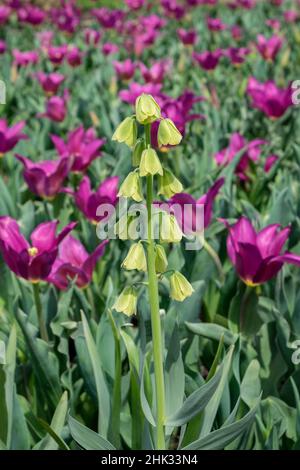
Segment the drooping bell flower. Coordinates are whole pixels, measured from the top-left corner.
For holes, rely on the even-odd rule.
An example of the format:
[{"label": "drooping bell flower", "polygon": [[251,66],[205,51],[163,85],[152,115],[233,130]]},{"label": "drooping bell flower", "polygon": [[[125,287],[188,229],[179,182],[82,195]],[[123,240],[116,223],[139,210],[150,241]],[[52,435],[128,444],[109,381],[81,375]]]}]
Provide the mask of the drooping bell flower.
[{"label": "drooping bell flower", "polygon": [[290,227],[280,229],[280,224],[273,224],[266,227],[257,233],[249,219],[242,217],[231,227],[226,220],[222,220],[230,232],[227,239],[227,249],[229,258],[235,267],[240,278],[249,286],[256,286],[268,281],[278,274],[284,263],[294,264],[300,267],[300,256],[286,251],[283,252],[283,247],[288,238],[290,231]]},{"label": "drooping bell flower", "polygon": [[256,47],[258,51],[263,58],[268,61],[274,61],[283,44],[283,40],[282,37],[275,35],[268,39],[260,33],[257,37],[257,40]]},{"label": "drooping bell flower", "polygon": [[77,67],[81,65],[83,56],[83,52],[80,51],[78,47],[74,46],[71,46],[68,50],[66,54],[66,59],[69,65],[73,67]]},{"label": "drooping bell flower", "polygon": [[274,81],[271,80],[264,83],[258,82],[254,77],[250,77],[248,82],[247,91],[252,100],[252,106],[262,111],[266,115],[271,118],[275,119],[279,118],[284,115],[287,110],[292,104],[292,99],[291,97],[292,93],[290,87],[282,89],[277,87]]},{"label": "drooping bell flower", "polygon": [[98,139],[94,129],[90,128],[85,131],[82,125],[68,134],[66,143],[58,135],[51,135],[51,139],[55,146],[57,151],[61,158],[67,157],[72,160],[71,171],[76,172],[84,172],[95,158],[100,157],[100,149],[105,142],[105,139]]},{"label": "drooping bell flower", "polygon": [[92,45],[95,46],[100,42],[102,35],[100,31],[90,28],[86,28],[84,31],[84,35],[85,43],[90,46]]},{"label": "drooping bell flower", "polygon": [[177,29],[177,34],[182,43],[187,46],[191,46],[196,44],[197,40],[197,33],[194,29],[186,30],[182,28],[178,28],[180,29]]},{"label": "drooping bell flower", "polygon": [[57,65],[61,64],[64,60],[66,56],[68,49],[68,45],[64,44],[60,46],[52,46],[51,44],[47,51],[49,60],[54,64]]},{"label": "drooping bell flower", "polygon": [[166,74],[170,71],[171,64],[170,60],[161,60],[155,62],[148,68],[142,63],[140,63],[140,70],[143,77],[146,83],[152,83],[157,84],[162,83],[164,79]]},{"label": "drooping bell flower", "polygon": [[245,149],[236,168],[235,172],[241,180],[247,180],[248,178],[247,171],[251,162],[257,162],[260,156],[261,152],[261,146],[268,143],[267,141],[259,139],[255,139],[249,142],[239,133],[233,133],[230,139],[229,146],[216,153],[214,157],[218,165],[225,165],[229,164],[242,149]]},{"label": "drooping bell flower", "polygon": [[7,6],[3,5],[5,6],[0,6],[0,25],[2,25],[6,23],[11,13],[11,9]]},{"label": "drooping bell flower", "polygon": [[116,73],[119,79],[124,80],[130,80],[133,76],[135,72],[135,67],[136,69],[135,63],[130,59],[126,59],[126,60],[122,62],[118,61],[113,61],[113,65]]},{"label": "drooping bell flower", "polygon": [[31,235],[31,245],[20,232],[20,228],[16,220],[8,216],[4,216],[0,218],[0,250],[4,260],[10,269],[18,276],[35,283],[42,280],[46,280],[49,275],[58,253],[58,247],[62,241],[77,224],[73,222],[69,224],[56,236],[56,232],[58,221],[45,222],[37,226]]},{"label": "drooping bell flower", "polygon": [[23,164],[24,168],[23,176],[31,192],[44,199],[51,200],[61,191],[65,180],[70,170],[72,162],[68,157],[61,158],[60,160],[47,160],[39,162],[34,162],[25,157],[20,155],[16,155],[16,158]]},{"label": "drooping bell flower", "polygon": [[240,65],[245,62],[247,55],[249,55],[251,51],[247,48],[242,47],[242,48],[231,47],[225,50],[224,51],[224,56],[228,57],[233,65]]},{"label": "drooping bell flower", "polygon": [[104,44],[103,43],[102,49],[102,53],[106,56],[107,56],[118,53],[119,49],[119,48],[116,44],[108,42]]},{"label": "drooping bell flower", "polygon": [[208,29],[211,31],[217,32],[225,30],[227,27],[227,25],[223,23],[221,19],[220,18],[216,18],[208,17],[206,21]]},{"label": "drooping bell flower", "polygon": [[35,51],[30,51],[22,52],[17,49],[13,49],[12,53],[13,53],[14,60],[14,64],[18,67],[26,67],[28,66],[37,64],[39,60],[39,56],[37,52]]},{"label": "drooping bell flower", "polygon": [[69,234],[60,244],[59,247],[58,255],[54,263],[50,274],[47,280],[52,283],[58,288],[62,290],[66,290],[70,283],[70,279],[76,278],[76,285],[80,288],[84,288],[91,282],[94,269],[95,269],[97,261],[103,256],[108,240],[105,240],[97,246],[93,253],[89,254],[79,240]]},{"label": "drooping bell flower", "polygon": [[60,85],[62,84],[65,79],[65,76],[59,73],[55,73],[55,72],[47,74],[43,72],[36,72],[35,76],[40,84],[45,93],[49,96],[56,94],[58,90]]},{"label": "drooping bell flower", "polygon": [[36,26],[41,24],[45,21],[46,14],[42,9],[35,6],[29,5],[27,5],[17,11],[18,21],[21,23],[27,23],[33,26]]},{"label": "drooping bell flower", "polygon": [[210,52],[212,51],[205,51],[201,53],[193,52],[192,56],[193,56],[194,60],[205,70],[209,71],[214,70],[217,66],[221,57],[222,57],[223,53],[221,49],[217,49],[217,50]]},{"label": "drooping bell flower", "polygon": [[8,127],[6,119],[0,119],[0,157],[6,153],[13,149],[20,140],[28,139],[28,135],[22,134],[22,131],[25,126],[25,121],[21,121],[17,123],[10,127]]},{"label": "drooping bell flower", "polygon": [[118,191],[119,177],[116,176],[108,178],[101,183],[95,192],[92,192],[90,180],[86,175],[82,180],[78,189],[74,196],[76,205],[87,218],[89,220],[94,223],[97,223],[106,218],[107,214],[99,216],[97,212],[98,207],[104,204],[109,204],[115,207],[119,199],[117,195]]},{"label": "drooping bell flower", "polygon": [[[213,214],[213,203],[225,181],[223,177],[216,181],[206,193],[197,199],[186,193],[180,193],[175,195],[170,199],[167,202],[170,212],[174,214],[181,229],[184,234],[189,235],[199,232],[210,225]],[[203,221],[201,217],[203,214]]]},{"label": "drooping bell flower", "polygon": [[63,96],[61,97],[56,95],[51,97],[50,98],[46,103],[46,111],[45,113],[40,115],[41,117],[45,117],[55,122],[61,122],[65,119],[67,112],[67,103],[69,96],[68,92],[66,89]]},{"label": "drooping bell flower", "polygon": [[5,53],[7,49],[5,41],[1,40],[0,41],[0,55],[4,54]]}]

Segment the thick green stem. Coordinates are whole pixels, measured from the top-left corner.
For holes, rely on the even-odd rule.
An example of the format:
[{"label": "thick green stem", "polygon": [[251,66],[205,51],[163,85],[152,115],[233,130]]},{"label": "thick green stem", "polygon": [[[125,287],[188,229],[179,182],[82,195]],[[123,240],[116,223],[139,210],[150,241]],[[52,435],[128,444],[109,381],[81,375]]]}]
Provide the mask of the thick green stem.
[{"label": "thick green stem", "polygon": [[43,340],[49,343],[49,339],[46,327],[43,316],[42,306],[39,289],[39,285],[38,283],[34,283],[32,284],[33,288],[33,295],[36,308],[36,311],[39,325],[40,335]]},{"label": "thick green stem", "polygon": [[[162,339],[162,332],[159,305],[158,282],[155,267],[155,247],[153,237],[152,209],[153,197],[153,178],[150,174],[147,178],[147,195],[146,199],[147,203],[148,241],[147,253],[148,269],[148,286],[149,298],[151,317],[153,352],[155,380],[156,394],[156,424],[157,440],[156,442],[158,450],[165,450],[164,422],[165,416],[165,396],[164,377]],[[146,145],[150,145],[150,133],[151,127],[149,124],[146,128]]]}]

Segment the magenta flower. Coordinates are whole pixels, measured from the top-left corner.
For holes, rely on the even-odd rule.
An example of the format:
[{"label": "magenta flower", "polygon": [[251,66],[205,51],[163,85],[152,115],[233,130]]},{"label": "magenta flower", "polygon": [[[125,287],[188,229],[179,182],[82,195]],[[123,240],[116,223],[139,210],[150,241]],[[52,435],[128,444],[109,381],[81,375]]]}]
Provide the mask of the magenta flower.
[{"label": "magenta flower", "polygon": [[279,31],[281,27],[281,23],[280,20],[276,19],[267,19],[265,23],[265,24],[271,28],[275,31]]},{"label": "magenta flower", "polygon": [[151,94],[156,100],[159,95],[160,97],[161,84],[155,84],[149,83],[142,85],[138,83],[134,82],[130,82],[128,90],[122,90],[119,92],[119,96],[121,100],[130,104],[134,105],[137,98],[139,96],[143,93],[150,94]]},{"label": "magenta flower", "polygon": [[7,6],[3,5],[5,6],[0,6],[0,25],[6,23],[10,15],[11,11],[11,9]]},{"label": "magenta flower", "polygon": [[243,32],[241,27],[237,25],[233,25],[231,28],[231,32],[232,38],[236,40],[236,41],[240,41],[241,40],[243,36]]},{"label": "magenta flower", "polygon": [[274,155],[269,155],[266,159],[264,166],[264,169],[266,173],[268,173],[276,162],[278,161],[279,157],[277,155],[273,154]]},{"label": "magenta flower", "polygon": [[52,20],[57,26],[60,30],[70,34],[74,33],[80,22],[80,10],[76,6],[76,0],[61,0],[61,8],[52,8],[51,13]]},{"label": "magenta flower", "polygon": [[10,269],[18,276],[35,283],[46,279],[49,275],[58,253],[58,249],[59,245],[62,241],[76,225],[73,221],[62,230],[58,236],[55,235],[58,223],[58,221],[45,222],[36,227],[31,236],[31,246],[20,232],[20,228],[17,221],[8,216],[4,216],[0,218],[0,250],[4,260]]},{"label": "magenta flower", "polygon": [[105,139],[97,139],[95,131],[92,127],[86,131],[84,129],[82,125],[68,134],[67,142],[66,143],[58,136],[52,134],[51,139],[54,144],[58,153],[62,159],[67,156],[72,162],[71,171],[76,172],[82,172],[86,170],[93,160],[100,155],[100,149],[105,142]]},{"label": "magenta flower", "polygon": [[106,56],[117,53],[119,51],[119,47],[116,44],[107,42],[108,43],[103,44],[102,49],[102,53]]},{"label": "magenta flower", "polygon": [[263,36],[264,35],[259,34],[257,37],[257,43],[256,45],[257,49],[263,58],[268,61],[274,61],[283,44],[283,40],[282,37],[275,35],[268,39]]},{"label": "magenta flower", "polygon": [[277,87],[274,81],[268,81],[264,83],[258,82],[254,77],[250,77],[248,82],[247,91],[252,100],[252,107],[259,109],[270,118],[276,119],[284,115],[288,108],[292,106],[291,91],[290,87],[283,89]]},{"label": "magenta flower", "polygon": [[84,36],[85,42],[87,45],[91,45],[96,46],[100,42],[102,35],[100,31],[90,28],[86,28],[84,31]]},{"label": "magenta flower", "polygon": [[249,55],[251,51],[247,48],[242,47],[240,48],[232,47],[225,50],[224,51],[224,55],[228,57],[233,65],[239,65],[245,62],[247,55]]},{"label": "magenta flower", "polygon": [[35,75],[45,93],[48,95],[53,95],[57,93],[59,87],[63,82],[65,80],[65,76],[59,73],[51,73],[47,74],[43,72],[37,72]]},{"label": "magenta flower", "polygon": [[92,10],[92,12],[95,17],[101,25],[104,28],[109,29],[113,29],[117,27],[118,23],[119,23],[123,20],[124,16],[124,11],[115,9],[109,9],[104,7],[102,8]]},{"label": "magenta flower", "polygon": [[210,31],[215,31],[213,32],[221,31],[225,30],[227,28],[226,24],[223,23],[221,19],[217,18],[208,17],[206,21],[207,22],[207,26]]},{"label": "magenta flower", "polygon": [[299,18],[299,13],[295,10],[286,10],[284,13],[284,17],[285,21],[289,23],[293,23],[297,21]]},{"label": "magenta flower", "polygon": [[[187,235],[190,235],[197,232],[201,232],[203,229],[208,227],[211,222],[213,213],[213,203],[225,181],[224,178],[219,178],[207,192],[198,199],[194,199],[190,194],[184,193],[175,194],[168,202],[170,212],[174,214],[183,233]],[[202,218],[200,217],[202,213],[204,217],[203,223],[201,226]],[[202,206],[204,206],[203,213],[202,211]]]},{"label": "magenta flower", "polygon": [[5,53],[7,48],[6,45],[5,41],[1,40],[0,41],[0,55]]},{"label": "magenta flower", "polygon": [[133,76],[135,72],[135,63],[130,59],[126,59],[126,60],[122,62],[118,61],[113,61],[113,65],[116,73],[119,79],[124,80],[130,80]]},{"label": "magenta flower", "polygon": [[135,11],[140,9],[144,6],[145,0],[125,0],[126,4],[128,7],[130,9]]},{"label": "magenta flower", "polygon": [[0,119],[0,157],[6,153],[13,149],[20,140],[28,139],[27,135],[21,133],[26,124],[25,121],[21,121],[14,125],[10,127],[7,126],[7,121],[4,119]]},{"label": "magenta flower", "polygon": [[253,227],[249,219],[242,217],[231,227],[226,220],[222,220],[230,232],[227,239],[227,247],[228,255],[232,263],[235,267],[240,278],[249,286],[256,286],[268,281],[278,274],[284,263],[290,263],[300,266],[300,255],[287,252],[282,253],[283,247],[288,238],[290,231],[290,227],[280,229],[280,224],[273,224],[266,227],[257,233]]},{"label": "magenta flower", "polygon": [[43,23],[45,19],[46,15],[44,11],[41,9],[35,6],[30,5],[26,5],[26,6],[18,10],[17,14],[19,22],[23,23],[27,23],[33,26],[39,25]]},{"label": "magenta flower", "polygon": [[31,192],[44,199],[51,200],[62,190],[63,184],[70,170],[72,162],[69,158],[65,157],[58,160],[47,160],[39,162],[33,162],[24,156],[16,155],[16,158],[23,164],[24,168],[23,176]]},{"label": "magenta flower", "polygon": [[13,53],[14,58],[14,62],[15,66],[26,67],[30,65],[34,65],[38,63],[39,57],[38,53],[35,51],[30,51],[22,52],[17,49],[13,49],[12,53]]},{"label": "magenta flower", "polygon": [[67,61],[70,66],[75,67],[81,65],[83,56],[83,52],[82,52],[75,46],[73,46],[68,49],[66,56]]},{"label": "magenta flower", "polygon": [[214,70],[217,66],[221,57],[222,57],[223,53],[221,49],[218,49],[212,52],[208,51],[206,51],[201,53],[193,52],[192,56],[199,65],[205,70],[209,71]]},{"label": "magenta flower", "polygon": [[148,68],[142,63],[140,63],[140,70],[143,77],[146,83],[152,83],[156,84],[158,83],[162,83],[166,74],[170,71],[171,64],[170,60],[161,60],[153,63],[150,68]]},{"label": "magenta flower", "polygon": [[197,33],[194,29],[186,30],[182,28],[178,28],[180,29],[177,29],[177,34],[179,38],[184,45],[195,45],[197,41]]},{"label": "magenta flower", "polygon": [[164,9],[166,16],[179,20],[185,15],[185,9],[183,5],[179,3],[177,3],[177,0],[161,0],[161,4]]},{"label": "magenta flower", "polygon": [[109,204],[113,206],[117,205],[118,199],[117,195],[118,191],[119,177],[116,176],[108,178],[101,183],[95,193],[91,189],[91,185],[90,180],[86,175],[81,182],[77,192],[74,195],[76,205],[85,216],[93,223],[97,223],[107,217],[107,214],[101,216],[97,216],[97,208],[103,204]]},{"label": "magenta flower", "polygon": [[46,52],[47,52],[51,45],[52,41],[54,37],[54,33],[53,31],[45,30],[44,31],[38,32],[36,35],[38,39],[41,49],[42,49]]},{"label": "magenta flower", "polygon": [[59,46],[52,46],[51,44],[47,51],[49,60],[54,64],[57,65],[61,64],[64,60],[66,56],[68,49],[68,47],[66,44]]},{"label": "magenta flower", "polygon": [[39,115],[42,117],[46,117],[51,120],[57,122],[61,122],[65,119],[67,112],[67,107],[68,93],[65,89],[64,95],[63,97],[57,96],[53,96],[47,101],[46,106],[46,113]]},{"label": "magenta flower", "polygon": [[47,280],[52,283],[61,290],[67,289],[71,279],[76,278],[76,285],[80,288],[86,287],[91,281],[94,269],[98,260],[103,256],[108,240],[104,240],[94,251],[93,253],[89,255],[80,241],[75,238],[71,235],[68,235],[61,243],[59,247],[59,253],[54,263],[50,274]]},{"label": "magenta flower", "polygon": [[261,152],[261,145],[267,144],[267,141],[259,139],[257,139],[247,142],[245,138],[239,133],[233,133],[230,139],[229,146],[216,153],[215,156],[216,163],[219,165],[226,165],[232,161],[239,152],[243,149],[245,149],[237,166],[235,172],[241,180],[248,180],[247,172],[250,162],[257,162],[260,156]]}]

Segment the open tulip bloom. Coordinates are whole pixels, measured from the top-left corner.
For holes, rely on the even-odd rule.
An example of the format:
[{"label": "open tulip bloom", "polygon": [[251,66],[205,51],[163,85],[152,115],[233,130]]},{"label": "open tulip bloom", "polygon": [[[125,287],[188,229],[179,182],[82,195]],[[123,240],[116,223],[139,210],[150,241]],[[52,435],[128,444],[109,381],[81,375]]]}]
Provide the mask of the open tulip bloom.
[{"label": "open tulip bloom", "polygon": [[284,263],[288,263],[300,266],[300,255],[295,254],[287,251],[283,251],[283,247],[289,236],[290,231],[290,227],[280,229],[280,224],[273,224],[266,227],[257,233],[249,219],[242,217],[231,227],[226,220],[222,220],[228,229],[229,233],[227,240],[227,248],[228,254],[239,275],[243,282],[250,286],[256,286],[268,281],[278,274]]},{"label": "open tulip bloom", "polygon": [[14,125],[9,128],[5,119],[0,119],[0,157],[14,148],[19,141],[28,138],[27,135],[23,134],[22,131],[25,126],[25,121],[21,121]]}]

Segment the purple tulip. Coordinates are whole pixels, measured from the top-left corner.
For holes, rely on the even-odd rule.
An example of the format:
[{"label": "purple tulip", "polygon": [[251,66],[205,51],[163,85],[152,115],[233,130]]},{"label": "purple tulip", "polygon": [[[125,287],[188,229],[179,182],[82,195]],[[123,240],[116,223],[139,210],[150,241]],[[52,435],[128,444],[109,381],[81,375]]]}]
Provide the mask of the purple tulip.
[{"label": "purple tulip", "polygon": [[299,13],[295,10],[286,10],[284,13],[284,17],[285,21],[289,23],[293,23],[297,21],[299,18]]},{"label": "purple tulip", "polygon": [[225,165],[229,164],[242,149],[245,149],[235,170],[235,172],[241,180],[248,180],[247,171],[249,167],[250,162],[257,162],[260,156],[261,152],[261,145],[267,144],[268,142],[264,140],[259,139],[255,139],[249,142],[239,133],[233,133],[230,139],[229,146],[216,153],[215,156],[216,163],[219,165]]},{"label": "purple tulip", "polygon": [[217,66],[221,57],[222,57],[223,53],[221,49],[218,49],[212,52],[208,51],[207,51],[200,53],[193,52],[192,56],[193,56],[194,60],[205,70],[209,71],[214,70]]},{"label": "purple tulip", "polygon": [[106,56],[117,53],[119,51],[119,47],[116,44],[108,42],[104,44],[103,43],[102,49],[102,53]]},{"label": "purple tulip", "polygon": [[5,6],[0,6],[0,25],[6,23],[11,13],[11,9],[9,7],[4,5]]},{"label": "purple tulip", "polygon": [[263,58],[268,61],[274,61],[274,60],[281,48],[283,43],[283,41],[282,37],[275,35],[268,39],[263,36],[264,35],[259,34],[257,37],[257,43],[256,45],[257,49]]},{"label": "purple tulip", "polygon": [[113,29],[117,27],[118,23],[119,23],[123,20],[124,16],[124,11],[115,9],[113,10],[104,7],[102,8],[92,10],[92,13],[101,25],[104,28],[109,29]]},{"label": "purple tulip", "polygon": [[225,30],[227,28],[226,24],[223,23],[221,19],[217,18],[208,17],[206,21],[207,22],[207,26],[210,31],[215,31],[213,32],[221,31]]},{"label": "purple tulip", "polygon": [[247,48],[242,47],[242,48],[231,47],[225,50],[224,51],[224,56],[227,56],[230,60],[233,65],[239,65],[245,62],[247,55],[250,54],[250,50]]},{"label": "purple tulip", "polygon": [[54,38],[54,33],[53,31],[45,30],[44,31],[38,32],[36,35],[40,45],[41,49],[45,51],[47,53],[49,48],[51,47],[53,38]]},{"label": "purple tulip", "polygon": [[102,36],[101,32],[91,28],[86,28],[84,31],[84,36],[85,42],[87,45],[91,45],[96,46],[100,41]]},{"label": "purple tulip", "polygon": [[243,32],[241,27],[237,25],[233,25],[230,29],[232,38],[236,40],[236,41],[240,41],[241,40],[243,36]]},{"label": "purple tulip", "polygon": [[77,8],[75,0],[61,0],[61,4],[60,8],[51,8],[51,16],[52,20],[60,30],[64,32],[69,34],[73,34],[80,23],[80,18],[81,14],[79,9]]},{"label": "purple tulip", "polygon": [[227,247],[228,255],[236,269],[239,276],[248,286],[255,286],[264,283],[276,276],[285,262],[300,266],[300,256],[296,254],[285,252],[281,254],[284,245],[288,238],[290,231],[290,227],[280,229],[280,224],[273,224],[266,227],[257,233],[253,227],[249,219],[242,217],[231,227],[226,220],[222,220],[230,232],[227,241]]},{"label": "purple tulip", "polygon": [[13,49],[12,53],[13,53],[14,58],[14,62],[15,66],[26,67],[30,65],[34,65],[38,63],[39,57],[38,53],[35,51],[30,51],[22,52],[17,49]]},{"label": "purple tulip", "polygon": [[59,46],[52,46],[51,44],[47,51],[49,60],[54,64],[57,65],[61,64],[65,58],[68,50],[68,47],[66,44]]},{"label": "purple tulip", "polygon": [[183,5],[179,3],[177,3],[177,0],[161,0],[161,4],[163,8],[166,15],[167,16],[174,19],[179,20],[185,15],[185,9]]},{"label": "purple tulip", "polygon": [[150,94],[156,99],[160,96],[161,84],[154,84],[150,83],[142,85],[138,83],[134,82],[131,82],[127,90],[122,90],[119,92],[119,96],[121,100],[130,104],[134,105],[137,98],[139,96],[143,93]]},{"label": "purple tulip", "polygon": [[83,54],[79,49],[78,47],[74,46],[73,46],[68,49],[66,56],[67,61],[70,66],[75,67],[79,66],[82,62]]},{"label": "purple tulip", "polygon": [[5,41],[1,40],[0,41],[0,55],[4,54],[5,53],[7,49]]},{"label": "purple tulip", "polygon": [[126,59],[126,60],[122,62],[118,61],[113,61],[113,65],[116,73],[119,79],[124,80],[130,80],[133,76],[135,72],[135,67],[136,69],[135,63],[130,59]]},{"label": "purple tulip", "polygon": [[40,115],[42,117],[46,117],[51,120],[55,122],[61,122],[65,119],[67,112],[67,103],[69,95],[68,94],[67,90],[65,90],[64,93],[63,97],[57,96],[53,96],[47,101],[46,106],[46,111],[45,113]]},{"label": "purple tulip", "polygon": [[180,29],[177,29],[177,34],[179,38],[184,45],[195,45],[197,41],[197,33],[194,29],[186,30],[182,28],[178,28]]},{"label": "purple tulip", "polygon": [[86,287],[91,281],[94,269],[98,260],[103,256],[108,240],[104,240],[94,251],[93,253],[89,255],[80,241],[75,238],[71,235],[68,235],[61,243],[59,247],[59,253],[54,263],[50,274],[47,280],[52,283],[58,288],[65,291],[69,285],[69,280],[76,278],[76,285],[80,288]]},{"label": "purple tulip", "polygon": [[126,4],[130,10],[131,10],[135,11],[140,9],[144,6],[145,0],[125,0]]},{"label": "purple tulip", "polygon": [[4,216],[0,218],[0,250],[4,260],[10,269],[18,276],[35,283],[46,279],[49,275],[58,253],[58,249],[59,245],[62,241],[77,224],[73,222],[69,224],[56,236],[56,232],[58,221],[54,221],[43,223],[36,227],[31,236],[31,246],[20,232],[20,228],[17,221],[8,216]]},{"label": "purple tulip", "polygon": [[265,23],[265,24],[271,28],[275,31],[279,31],[281,27],[281,23],[280,20],[276,19],[267,19]]},{"label": "purple tulip", "polygon": [[18,123],[10,127],[7,126],[7,121],[4,119],[0,119],[0,157],[6,153],[13,149],[20,140],[28,139],[27,135],[21,133],[21,132],[25,126],[25,121],[21,121]]},{"label": "purple tulip", "polygon": [[23,176],[31,192],[44,199],[51,200],[61,191],[64,182],[70,170],[72,162],[67,156],[58,160],[47,160],[39,162],[33,162],[24,156],[16,155],[16,158],[23,164],[24,168]]},{"label": "purple tulip", "polygon": [[94,128],[89,128],[86,132],[82,125],[76,129],[68,134],[67,142],[65,143],[59,136],[53,135],[51,137],[57,151],[61,158],[68,157],[72,162],[71,171],[76,172],[84,172],[95,158],[97,158],[100,154],[100,149],[105,142],[105,139],[97,139]]},{"label": "purple tulip", "polygon": [[47,74],[43,72],[37,72],[35,75],[45,93],[49,96],[56,94],[58,90],[60,85],[62,84],[65,79],[65,76],[59,73],[55,73],[55,72]]},{"label": "purple tulip", "polygon": [[46,15],[44,11],[41,9],[35,6],[30,5],[26,5],[26,6],[18,10],[17,14],[19,22],[23,23],[27,23],[33,26],[39,25],[43,23],[45,19]]},{"label": "purple tulip", "polygon": [[89,179],[86,175],[82,180],[79,187],[77,192],[74,194],[75,200],[76,205],[87,218],[89,220],[94,223],[97,223],[107,217],[105,215],[101,216],[97,216],[97,210],[100,205],[105,204],[109,204],[113,206],[117,204],[118,199],[117,195],[118,191],[119,177],[110,177],[103,181],[94,193],[91,189],[91,184]]},{"label": "purple tulip", "polygon": [[290,87],[283,89],[277,87],[274,81],[268,81],[264,83],[258,82],[254,77],[250,77],[248,82],[247,91],[248,95],[252,98],[252,107],[259,109],[269,117],[275,119],[276,119],[284,115],[288,108],[292,106],[291,91]]},{"label": "purple tulip", "polygon": [[170,71],[171,64],[170,60],[161,60],[153,63],[150,68],[148,68],[142,63],[140,63],[140,70],[143,77],[146,83],[154,83],[152,84],[162,83],[166,74]]},{"label": "purple tulip", "polygon": [[[169,207],[169,211],[174,214],[184,234],[189,235],[199,232],[208,227],[211,222],[213,213],[213,203],[225,181],[224,178],[219,178],[213,185],[204,195],[197,199],[193,198],[190,194],[184,193],[180,193],[173,196],[167,203]],[[199,226],[201,222],[200,217],[202,213],[202,207],[204,204],[203,214],[204,218],[203,223],[204,225]]]}]

